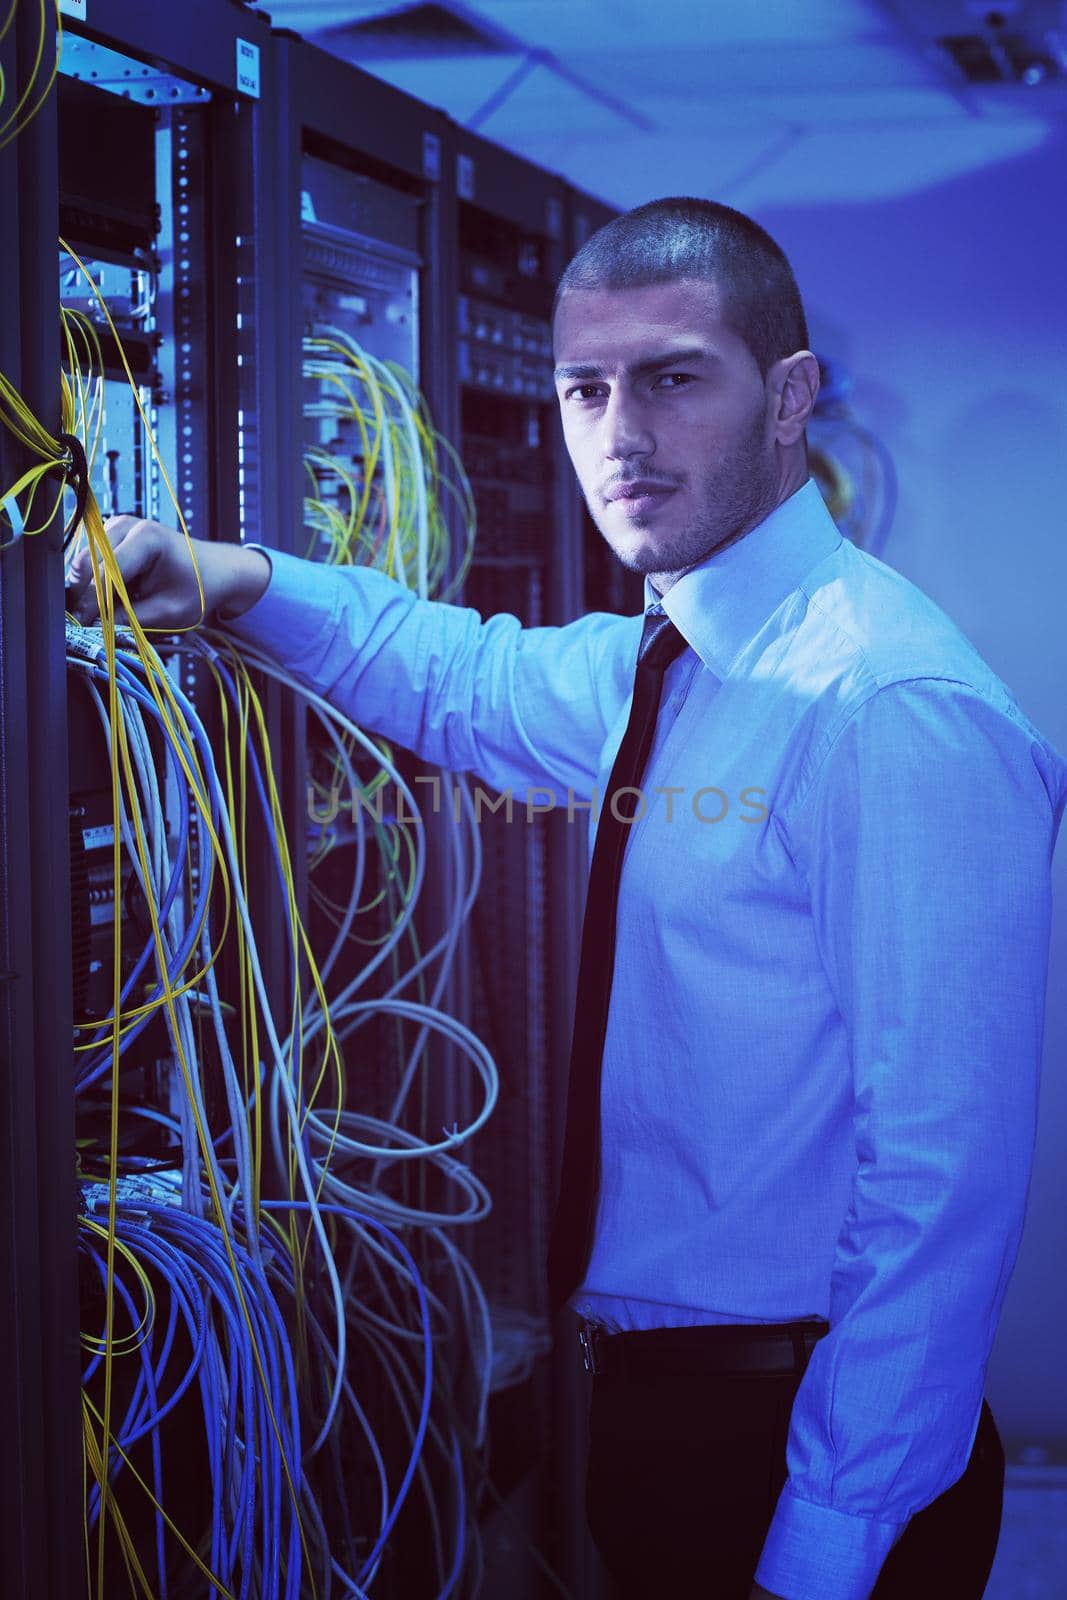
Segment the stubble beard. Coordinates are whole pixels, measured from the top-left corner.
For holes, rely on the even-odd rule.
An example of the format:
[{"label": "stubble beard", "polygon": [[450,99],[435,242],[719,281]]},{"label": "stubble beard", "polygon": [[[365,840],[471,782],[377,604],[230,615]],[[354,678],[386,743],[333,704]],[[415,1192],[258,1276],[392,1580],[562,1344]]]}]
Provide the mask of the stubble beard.
[{"label": "stubble beard", "polygon": [[[620,548],[599,519],[612,513],[601,507],[600,516],[589,506],[595,523],[622,566],[634,573],[676,576],[740,537],[764,519],[777,502],[778,478],[774,455],[763,442],[764,412],[761,405],[736,450],[704,473],[699,512],[683,527],[644,542],[634,549]],[[653,528],[657,513],[631,518],[630,526],[637,530]]]}]

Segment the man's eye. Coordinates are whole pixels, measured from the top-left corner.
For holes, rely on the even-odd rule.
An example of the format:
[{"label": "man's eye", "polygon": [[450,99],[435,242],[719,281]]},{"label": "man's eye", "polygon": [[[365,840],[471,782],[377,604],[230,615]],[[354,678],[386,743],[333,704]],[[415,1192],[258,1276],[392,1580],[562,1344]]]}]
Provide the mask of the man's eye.
[{"label": "man's eye", "polygon": [[661,375],[657,382],[662,383],[667,382],[671,388],[686,386],[694,381],[692,375],[681,373],[668,373]]},{"label": "man's eye", "polygon": [[576,386],[567,392],[567,399],[577,398],[583,400],[597,397],[602,391],[602,386],[591,383]]}]

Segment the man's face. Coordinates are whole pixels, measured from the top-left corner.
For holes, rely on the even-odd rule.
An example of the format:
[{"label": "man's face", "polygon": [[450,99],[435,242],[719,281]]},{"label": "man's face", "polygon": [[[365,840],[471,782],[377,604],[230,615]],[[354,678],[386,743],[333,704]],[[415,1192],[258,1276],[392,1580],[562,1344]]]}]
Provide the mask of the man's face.
[{"label": "man's face", "polygon": [[675,576],[760,522],[778,501],[779,479],[772,400],[747,345],[722,321],[720,292],[713,283],[690,279],[633,289],[573,291],[562,296],[554,327],[556,382],[566,444],[593,520],[624,566],[638,573]]}]

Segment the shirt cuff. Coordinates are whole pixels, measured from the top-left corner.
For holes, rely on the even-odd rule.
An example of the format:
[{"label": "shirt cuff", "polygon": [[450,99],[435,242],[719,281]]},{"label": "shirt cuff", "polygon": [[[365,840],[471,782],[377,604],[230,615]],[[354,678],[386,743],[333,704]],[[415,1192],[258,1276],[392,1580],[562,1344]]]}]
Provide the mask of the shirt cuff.
[{"label": "shirt cuff", "polygon": [[[230,627],[246,615],[258,605],[260,601],[255,601],[253,605],[238,613],[236,617],[232,617],[223,609],[217,608],[214,614],[214,622],[220,626]],[[274,558],[278,553],[256,543],[242,545],[243,548],[256,550],[264,556],[267,560],[271,575],[268,579],[268,588],[274,571]]]},{"label": "shirt cuff", "polygon": [[345,581],[341,571],[300,557],[255,545],[271,562],[271,574],[266,589],[254,604],[231,620],[217,614],[217,621],[234,639],[255,646],[286,669],[314,676],[338,630]]},{"label": "shirt cuff", "polygon": [[886,1522],[847,1513],[797,1498],[787,1482],[780,1495],[755,1573],[755,1581],[784,1600],[868,1600],[890,1551],[908,1523]]}]

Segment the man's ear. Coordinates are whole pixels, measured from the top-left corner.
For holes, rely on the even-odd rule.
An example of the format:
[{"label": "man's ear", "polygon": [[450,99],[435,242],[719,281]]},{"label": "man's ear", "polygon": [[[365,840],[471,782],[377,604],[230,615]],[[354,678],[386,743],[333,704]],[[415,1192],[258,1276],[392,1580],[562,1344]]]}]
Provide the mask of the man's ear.
[{"label": "man's ear", "polygon": [[777,441],[784,445],[791,445],[801,438],[812,414],[819,389],[819,368],[817,358],[809,351],[800,351],[773,364],[768,375],[768,387],[774,398]]}]

